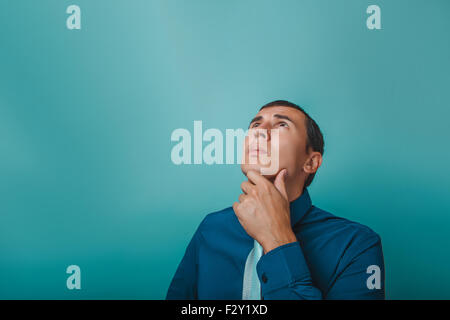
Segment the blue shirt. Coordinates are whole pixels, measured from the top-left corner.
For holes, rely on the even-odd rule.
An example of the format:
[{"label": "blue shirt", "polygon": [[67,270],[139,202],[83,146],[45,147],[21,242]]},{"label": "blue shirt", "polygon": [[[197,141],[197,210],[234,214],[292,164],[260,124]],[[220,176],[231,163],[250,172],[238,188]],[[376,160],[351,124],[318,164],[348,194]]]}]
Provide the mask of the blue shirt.
[{"label": "blue shirt", "polygon": [[[268,252],[261,257],[257,265],[257,271],[261,286],[261,299],[385,299],[384,284],[384,262],[380,237],[368,227],[333,215],[312,205],[308,191],[306,188],[301,196],[290,204],[291,218],[291,225],[298,241],[280,246]],[[253,239],[248,235],[239,222],[232,207],[220,211],[208,214],[202,221],[191,240],[170,284],[166,299],[242,299],[243,276],[246,259],[253,246]]]}]

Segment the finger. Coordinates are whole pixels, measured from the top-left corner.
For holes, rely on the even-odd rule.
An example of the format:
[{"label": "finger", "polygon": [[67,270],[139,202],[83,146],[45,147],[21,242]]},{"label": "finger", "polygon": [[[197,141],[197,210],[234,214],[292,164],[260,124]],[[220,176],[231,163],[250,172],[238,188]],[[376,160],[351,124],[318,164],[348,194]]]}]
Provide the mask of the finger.
[{"label": "finger", "polygon": [[288,197],[285,182],[287,171],[286,169],[282,169],[277,175],[274,181],[274,185],[276,188],[282,195],[287,201],[288,199]]},{"label": "finger", "polygon": [[255,187],[255,185],[248,181],[244,181],[241,185],[241,187],[242,191],[246,194],[249,194],[251,190]]},{"label": "finger", "polygon": [[247,174],[247,178],[256,185],[266,183],[269,181],[258,172],[259,171],[249,170]]},{"label": "finger", "polygon": [[238,197],[239,203],[241,203],[246,199],[246,195],[244,194],[242,194]]},{"label": "finger", "polygon": [[234,202],[232,206],[235,213],[237,214],[237,212],[239,204],[238,202]]}]

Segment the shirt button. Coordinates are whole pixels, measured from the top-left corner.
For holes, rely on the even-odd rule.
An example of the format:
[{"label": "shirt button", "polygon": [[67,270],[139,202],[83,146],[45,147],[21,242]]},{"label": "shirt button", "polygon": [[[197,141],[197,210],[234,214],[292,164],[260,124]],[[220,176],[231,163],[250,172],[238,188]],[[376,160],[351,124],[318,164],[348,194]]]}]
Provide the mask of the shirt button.
[{"label": "shirt button", "polygon": [[261,278],[262,278],[263,283],[267,283],[268,279],[265,273],[263,273]]}]

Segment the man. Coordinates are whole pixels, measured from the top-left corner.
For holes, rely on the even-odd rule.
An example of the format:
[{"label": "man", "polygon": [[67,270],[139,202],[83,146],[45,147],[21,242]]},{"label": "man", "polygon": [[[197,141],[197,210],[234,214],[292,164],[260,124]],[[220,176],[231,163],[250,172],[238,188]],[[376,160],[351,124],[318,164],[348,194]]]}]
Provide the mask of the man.
[{"label": "man", "polygon": [[[270,154],[278,149],[278,172],[270,175],[261,175],[263,165],[258,161],[244,161],[240,168],[248,180],[241,184],[242,193],[232,207],[207,215],[196,231],[174,276],[167,293],[167,299],[384,299],[384,263],[380,237],[368,227],[333,215],[312,205],[307,188],[311,183],[317,170],[321,166],[324,149],[323,136],[317,124],[302,108],[288,101],[278,100],[263,106],[250,124],[250,130],[244,144],[244,156],[248,159]],[[272,134],[276,130],[279,139],[272,139]]]}]

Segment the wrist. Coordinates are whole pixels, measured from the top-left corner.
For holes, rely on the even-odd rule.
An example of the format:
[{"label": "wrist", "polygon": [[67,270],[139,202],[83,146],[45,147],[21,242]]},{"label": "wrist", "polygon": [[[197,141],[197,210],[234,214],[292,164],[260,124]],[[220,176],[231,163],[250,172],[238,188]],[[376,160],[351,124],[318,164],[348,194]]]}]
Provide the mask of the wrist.
[{"label": "wrist", "polygon": [[295,235],[292,231],[285,233],[278,237],[275,237],[269,238],[260,243],[263,248],[265,254],[274,249],[280,246],[298,241]]}]

